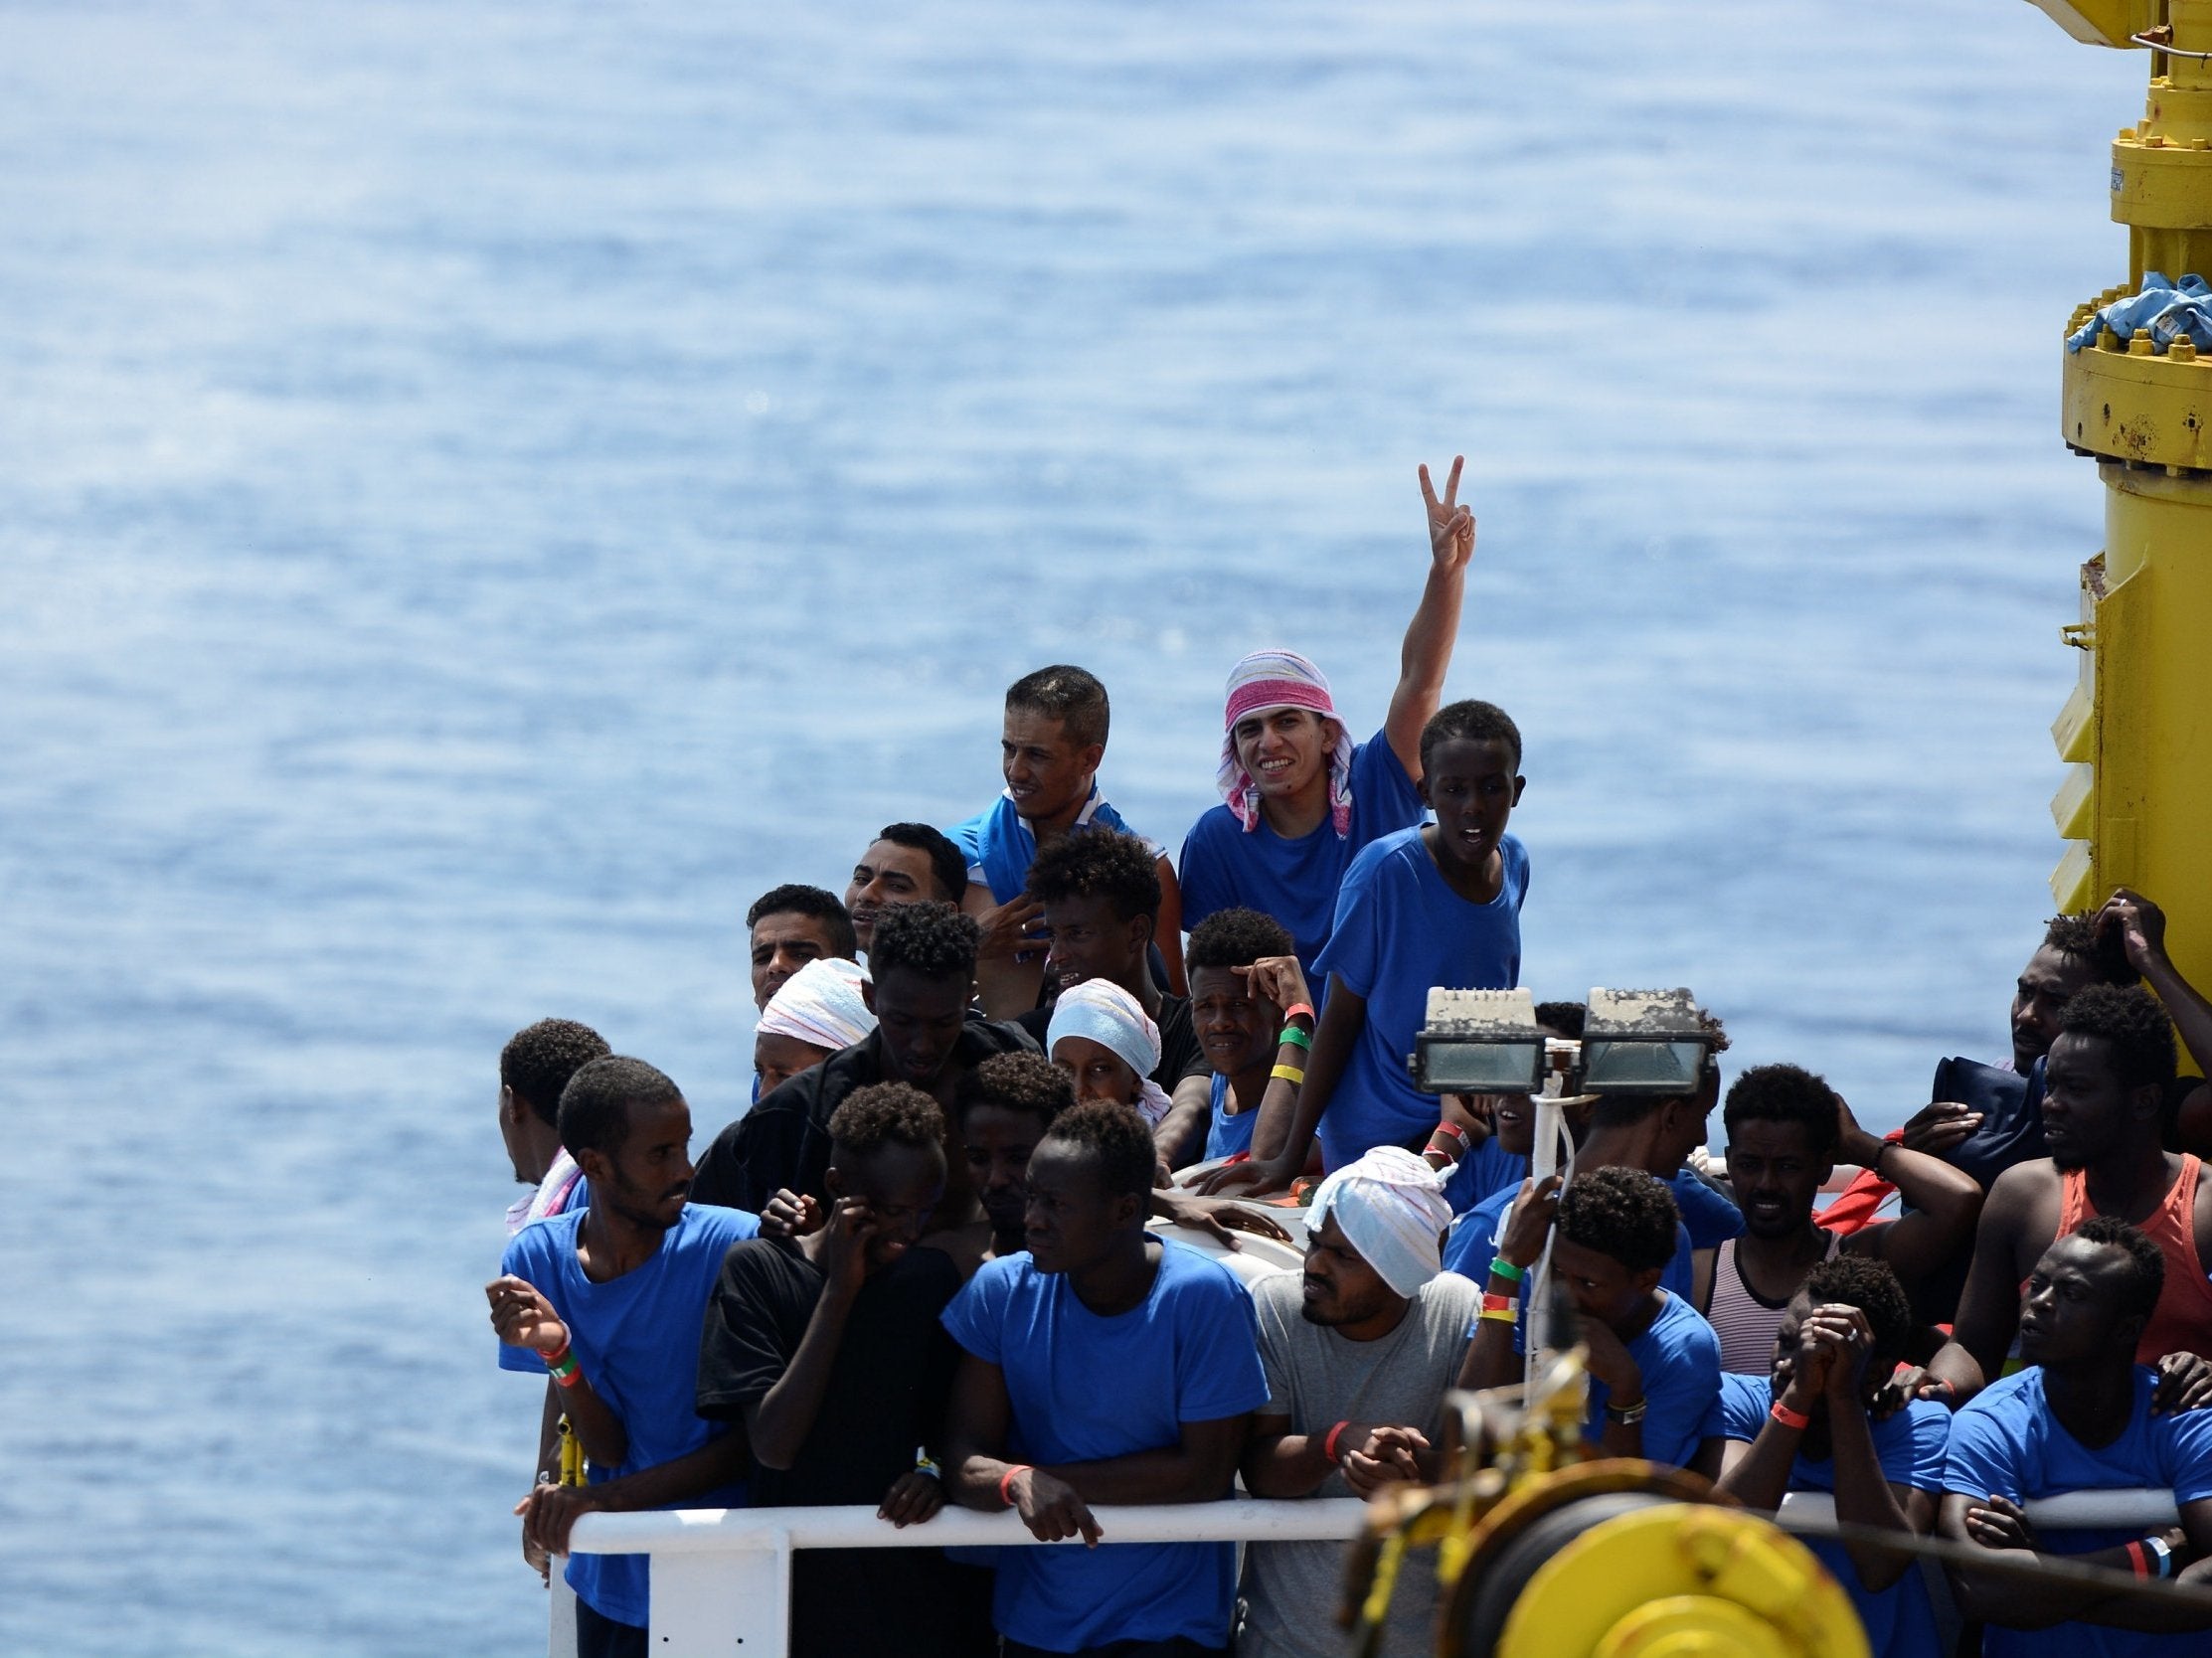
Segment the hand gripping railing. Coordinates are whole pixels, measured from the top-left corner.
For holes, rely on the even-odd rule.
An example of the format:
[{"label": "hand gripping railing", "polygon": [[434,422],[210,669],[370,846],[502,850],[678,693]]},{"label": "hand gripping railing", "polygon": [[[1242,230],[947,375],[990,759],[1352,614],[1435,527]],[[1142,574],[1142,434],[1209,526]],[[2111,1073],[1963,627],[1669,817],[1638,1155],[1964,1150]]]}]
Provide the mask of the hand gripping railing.
[{"label": "hand gripping railing", "polygon": [[[586,1514],[575,1523],[570,1546],[578,1553],[650,1555],[651,1652],[662,1658],[784,1658],[788,1641],[790,1554],[800,1548],[901,1548],[966,1546],[1039,1546],[1012,1511],[985,1513],[947,1507],[927,1523],[897,1529],[863,1505],[818,1508],[717,1509]],[[1094,1509],[1107,1547],[1127,1543],[1350,1541],[1360,1535],[1367,1508],[1355,1498],[1293,1500],[1233,1499],[1210,1503]]]}]

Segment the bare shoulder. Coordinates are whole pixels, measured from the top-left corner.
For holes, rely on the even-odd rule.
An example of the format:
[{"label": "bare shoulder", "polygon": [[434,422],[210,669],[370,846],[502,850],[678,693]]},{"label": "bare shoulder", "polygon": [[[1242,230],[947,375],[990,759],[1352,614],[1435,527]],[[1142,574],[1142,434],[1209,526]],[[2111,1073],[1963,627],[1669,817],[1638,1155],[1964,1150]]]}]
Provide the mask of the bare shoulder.
[{"label": "bare shoulder", "polygon": [[2002,1172],[1991,1185],[1981,1220],[1982,1236],[2004,1240],[2011,1244],[2015,1263],[2029,1264],[2055,1238],[2061,1217],[2063,1194],[2061,1178],[2055,1164],[2046,1157],[2022,1163]]}]

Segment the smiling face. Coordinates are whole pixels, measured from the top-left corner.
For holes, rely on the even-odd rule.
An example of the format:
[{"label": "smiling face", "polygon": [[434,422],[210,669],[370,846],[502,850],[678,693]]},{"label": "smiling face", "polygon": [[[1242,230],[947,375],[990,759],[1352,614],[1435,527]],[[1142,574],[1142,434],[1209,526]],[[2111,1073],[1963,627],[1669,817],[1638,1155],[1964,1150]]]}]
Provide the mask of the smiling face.
[{"label": "smiling face", "polygon": [[1058,897],[1043,904],[1043,920],[1051,938],[1046,974],[1063,990],[1092,978],[1103,978],[1137,995],[1147,967],[1154,918],[1146,916],[1119,918],[1111,901],[1100,895]]},{"label": "smiling face", "polygon": [[635,1227],[664,1231],[681,1220],[694,1170],[687,1151],[692,1129],[688,1105],[680,1099],[664,1104],[627,1106],[625,1138],[611,1155],[589,1149],[578,1157],[591,1184],[591,1204],[603,1206]]},{"label": "smiling face", "polygon": [[2043,1254],[2023,1285],[2018,1333],[2021,1357],[2026,1364],[2063,1366],[2092,1360],[2119,1350],[2132,1352],[2142,1324],[2139,1316],[2124,1314],[2132,1268],[2126,1250],[2117,1244],[2093,1243],[2073,1235],[2058,1240]]},{"label": "smiling face", "polygon": [[2015,1070],[2025,1074],[2038,1059],[2047,1055],[2059,1033],[2058,1018],[2068,1000],[2093,980],[2092,963],[2045,944],[2037,949],[2020,973],[2009,1013]]},{"label": "smiling face", "polygon": [[1766,1240],[1782,1240],[1801,1231],[1810,1215],[1815,1196],[1832,1167],[1814,1153],[1811,1131],[1803,1123],[1747,1117],[1732,1129],[1726,1156],[1728,1172],[1749,1233]]},{"label": "smiling face", "polygon": [[1209,1065],[1216,1074],[1235,1076],[1272,1064],[1279,1042],[1282,1012],[1275,1002],[1252,991],[1248,979],[1230,967],[1198,967],[1189,972],[1192,1022]]},{"label": "smiling face", "polygon": [[1051,1058],[1054,1064],[1069,1075],[1075,1085],[1078,1100],[1099,1100],[1133,1104],[1140,1098],[1143,1078],[1112,1050],[1086,1037],[1063,1036],[1054,1043]]},{"label": "smiling face", "polygon": [[950,902],[938,888],[930,857],[923,849],[881,839],[873,843],[856,866],[843,899],[851,915],[859,949],[871,949],[875,923],[884,909],[897,905],[936,901]]},{"label": "smiling face", "polygon": [[775,989],[796,973],[806,962],[834,954],[835,946],[821,917],[788,912],[762,915],[750,929],[751,980],[757,1008],[765,1008]]},{"label": "smiling face", "polygon": [[1517,805],[1526,781],[1516,773],[1517,759],[1510,746],[1499,740],[1450,739],[1436,744],[1427,756],[1428,770],[1419,788],[1423,799],[1436,812],[1435,854],[1441,870],[1464,880],[1485,872],[1502,839],[1512,809]]},{"label": "smiling face", "polygon": [[1104,744],[1081,745],[1067,736],[1063,720],[1032,708],[1008,707],[1002,731],[1002,775],[1018,814],[1033,821],[1071,820],[1082,810],[1104,752]]},{"label": "smiling face", "polygon": [[1323,785],[1333,736],[1321,715],[1307,709],[1278,709],[1247,716],[1235,726],[1231,739],[1240,765],[1253,777],[1264,800],[1293,800]]}]

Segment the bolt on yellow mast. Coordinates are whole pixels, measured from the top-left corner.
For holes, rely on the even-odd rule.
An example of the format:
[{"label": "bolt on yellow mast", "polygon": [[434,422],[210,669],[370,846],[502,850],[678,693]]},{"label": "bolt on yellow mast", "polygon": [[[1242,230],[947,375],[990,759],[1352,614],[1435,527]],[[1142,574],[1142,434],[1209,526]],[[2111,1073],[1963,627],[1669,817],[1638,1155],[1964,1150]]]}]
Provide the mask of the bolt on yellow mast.
[{"label": "bolt on yellow mast", "polygon": [[[2106,548],[2081,571],[2081,619],[2063,633],[2082,653],[2079,683],[2052,729],[2060,756],[2071,765],[2051,808],[2067,849],[2051,879],[2063,912],[2090,911],[2118,886],[2133,887],[2156,899],[2170,917],[2168,949],[2179,971],[2196,984],[2212,982],[2212,359],[2184,337],[2160,351],[2142,328],[2126,340],[2106,327],[2096,343],[2064,358],[2062,430],[2070,449],[2096,458],[2106,493]],[[2145,271],[2212,277],[2212,0],[2033,0],[2074,37],[2090,44],[2147,50],[2150,76],[2144,119],[2119,133],[2111,153],[2112,218],[2128,228],[2128,280],[2078,306],[2067,332],[2085,326],[2101,306],[2140,290]]]}]

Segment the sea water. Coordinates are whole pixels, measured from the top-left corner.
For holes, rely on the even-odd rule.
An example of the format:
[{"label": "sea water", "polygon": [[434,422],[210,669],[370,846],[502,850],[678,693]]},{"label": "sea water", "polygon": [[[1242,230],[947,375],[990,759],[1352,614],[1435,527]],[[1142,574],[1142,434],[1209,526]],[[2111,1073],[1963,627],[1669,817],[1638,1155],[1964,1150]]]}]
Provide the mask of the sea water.
[{"label": "sea water", "polygon": [[745,1106],[752,1023],[741,912],[775,882],[842,883],[877,825],[964,817],[992,797],[1003,685],[1055,659],[1100,671],[1115,702],[1106,786],[1134,823],[1169,845],[1211,800],[1222,673],[1247,648],[1287,642],[1322,662],[1359,734],[1379,727],[1429,557],[1414,467],[1463,452],[1480,535],[1448,691],[1503,703],[1527,735],[1525,979],[1542,996],[1686,982],[1729,1020],[1737,1065],[1788,1058],[1827,1074],[1871,1125],[1901,1121],[1944,1054],[2003,1055],[2008,987],[2049,910],[2051,721],[2071,683],[2076,565],[2098,548],[2099,486],[2055,429],[2059,332],[2070,306],[2125,273],[2103,146],[2138,109],[2144,60],[2079,48],[2026,6],[1275,4],[949,3],[912,8],[17,2],[0,21],[0,1093],[8,1125],[0,1308],[0,1645],[39,1654],[530,1653],[545,1605],[507,1515],[530,1470],[539,1389],[494,1371],[483,1302],[512,1189],[492,1118],[499,1044],[539,1016],[581,1017],[683,1083],[703,1140]]}]

